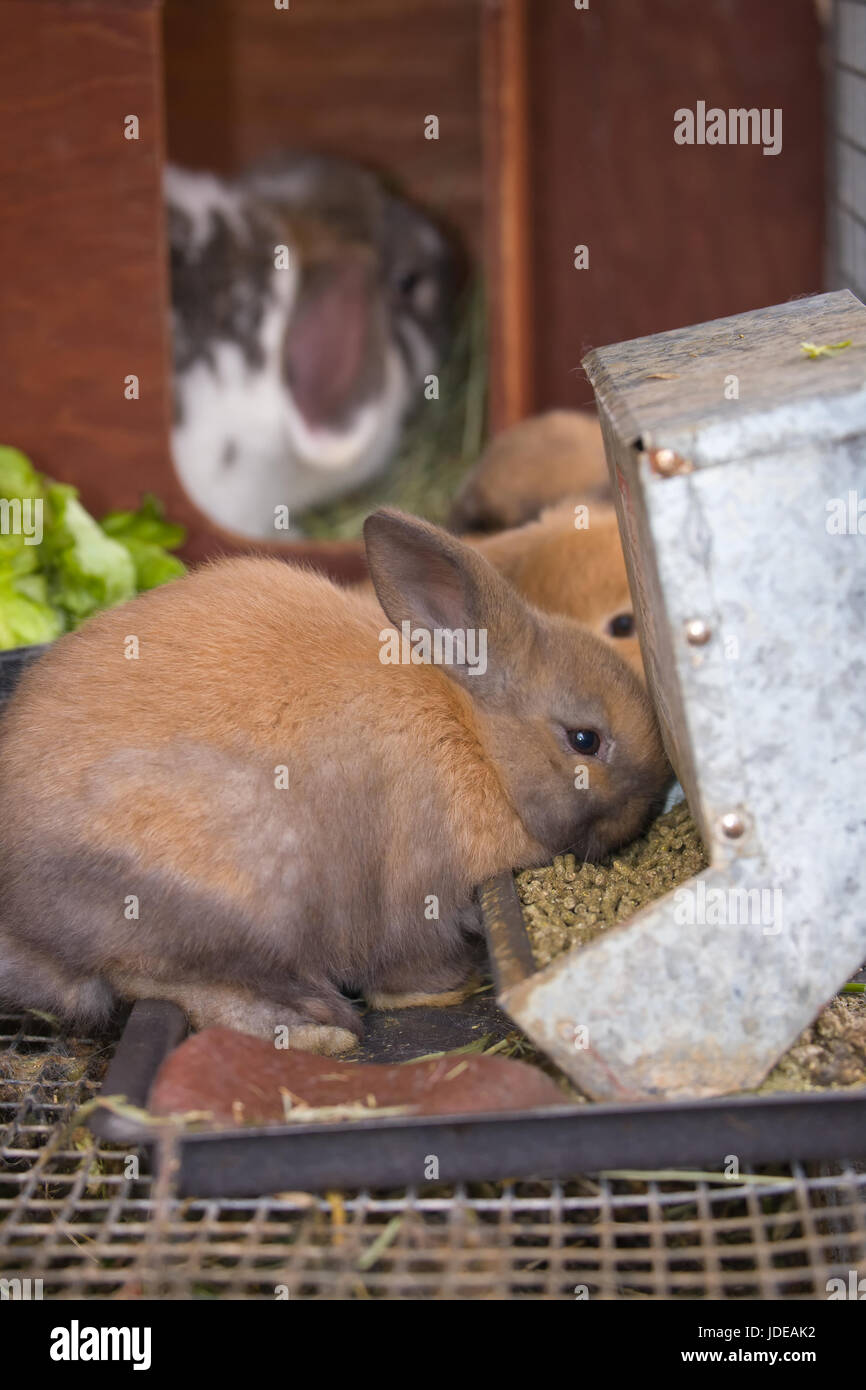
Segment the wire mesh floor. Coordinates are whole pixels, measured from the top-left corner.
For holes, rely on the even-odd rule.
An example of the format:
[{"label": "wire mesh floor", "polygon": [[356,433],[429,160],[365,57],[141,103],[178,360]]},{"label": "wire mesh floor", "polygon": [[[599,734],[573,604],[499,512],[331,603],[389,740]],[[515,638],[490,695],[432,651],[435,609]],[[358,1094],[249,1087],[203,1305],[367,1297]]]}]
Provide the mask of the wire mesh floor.
[{"label": "wire mesh floor", "polygon": [[14,1279],[40,1280],[43,1298],[204,1298],[677,1299],[825,1299],[828,1279],[866,1273],[866,1166],[859,1164],[774,1169],[718,1180],[603,1174],[562,1181],[435,1186],[385,1193],[281,1194],[256,1200],[178,1200],[172,1189],[170,1163],[153,1179],[140,1153],[96,1141],[82,1122],[81,1108],[96,1095],[116,1040],[70,1039],[44,1019],[0,1014],[0,1297],[15,1296]]}]

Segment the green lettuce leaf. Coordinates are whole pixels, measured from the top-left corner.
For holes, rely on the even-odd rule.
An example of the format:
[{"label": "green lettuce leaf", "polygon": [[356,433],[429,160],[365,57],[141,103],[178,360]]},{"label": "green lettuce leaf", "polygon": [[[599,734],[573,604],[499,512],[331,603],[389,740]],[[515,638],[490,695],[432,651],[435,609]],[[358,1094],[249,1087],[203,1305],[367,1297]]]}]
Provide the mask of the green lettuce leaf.
[{"label": "green lettuce leaf", "polygon": [[130,538],[121,541],[129,553],[134,565],[136,589],[140,592],[144,592],[183,575],[186,571],[185,565],[176,557],[165,551],[161,546]]},{"label": "green lettuce leaf", "polygon": [[151,494],[146,494],[138,511],[112,511],[101,522],[103,530],[112,537],[125,542],[130,540],[149,543],[170,550],[182,545],[187,536],[184,526],[167,522],[164,517],[164,510],[160,502]]},{"label": "green lettuce leaf", "polygon": [[39,568],[39,546],[28,543],[23,535],[19,533],[3,534],[0,528],[0,576],[28,574]]},{"label": "green lettuce leaf", "polygon": [[42,479],[25,455],[19,450],[6,446],[0,446],[0,498],[13,499],[44,498],[45,493]]},{"label": "green lettuce leaf", "polygon": [[26,456],[17,449],[0,446],[0,649],[51,641],[63,631],[76,627],[94,611],[110,607],[186,573],[184,563],[167,552],[185,541],[185,527],[166,522],[161,505],[154,496],[145,496],[140,509],[111,512],[100,525],[84,508],[73,485],[54,483],[38,473]]},{"label": "green lettuce leaf", "polygon": [[16,449],[0,446],[0,577],[11,574],[19,575],[37,570],[39,564],[38,543],[40,530],[44,531],[45,509],[44,490],[41,478],[24,454]]},{"label": "green lettuce leaf", "polygon": [[42,601],[21,590],[21,586],[32,584],[39,576],[28,576],[17,583],[10,575],[0,575],[0,649],[51,642],[63,632],[64,624],[61,615],[47,600]]},{"label": "green lettuce leaf", "polygon": [[96,610],[113,606],[133,596],[136,591],[134,563],[126,547],[107,536],[97,522],[87,513],[74,494],[74,489],[64,485],[52,485],[47,490],[54,520],[52,531],[43,543],[51,566],[50,585],[53,600],[69,614],[75,625]]},{"label": "green lettuce leaf", "polygon": [[162,505],[153,495],[147,494],[137,511],[113,511],[100,522],[104,531],[127,548],[135,565],[137,590],[146,591],[185,573],[186,568],[181,561],[166,552],[182,544],[187,536],[185,526],[166,522]]}]

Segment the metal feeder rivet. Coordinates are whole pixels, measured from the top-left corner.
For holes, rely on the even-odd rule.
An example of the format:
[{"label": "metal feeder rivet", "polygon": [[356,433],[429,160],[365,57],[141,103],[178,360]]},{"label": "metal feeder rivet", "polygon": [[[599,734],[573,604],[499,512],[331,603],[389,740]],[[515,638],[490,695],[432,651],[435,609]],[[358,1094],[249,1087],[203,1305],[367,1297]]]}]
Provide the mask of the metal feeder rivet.
[{"label": "metal feeder rivet", "polygon": [[738,812],[729,812],[722,816],[720,820],[720,826],[722,833],[726,838],[733,839],[739,839],[745,832],[746,826],[744,818]]},{"label": "metal feeder rivet", "polygon": [[660,448],[649,452],[650,463],[653,471],[665,477],[674,476],[692,471],[692,464],[670,448]]},{"label": "metal feeder rivet", "polygon": [[712,632],[708,624],[703,619],[694,619],[687,622],[685,629],[687,641],[691,645],[700,646],[706,644],[710,639]]}]

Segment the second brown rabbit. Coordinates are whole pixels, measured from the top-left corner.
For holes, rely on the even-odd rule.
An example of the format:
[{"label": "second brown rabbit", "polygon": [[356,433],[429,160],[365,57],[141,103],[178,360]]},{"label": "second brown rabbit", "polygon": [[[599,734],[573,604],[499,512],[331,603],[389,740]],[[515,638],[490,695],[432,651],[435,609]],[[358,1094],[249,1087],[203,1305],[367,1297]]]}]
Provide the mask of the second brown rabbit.
[{"label": "second brown rabbit", "polygon": [[538,519],[519,527],[489,536],[464,538],[499,570],[529,602],[547,612],[563,614],[579,620],[612,646],[642,678],[644,672],[616,513],[613,505],[598,501],[580,504],[568,499],[544,511]]},{"label": "second brown rabbit", "polygon": [[[669,772],[650,702],[636,677],[612,650],[579,624],[532,610],[482,556],[439,529],[393,512],[379,512],[366,524],[368,562],[387,625],[376,602],[276,560],[246,558],[217,563],[95,618],[54,645],[23,677],[0,727],[0,998],[16,1008],[44,1009],[92,1028],[106,1021],[118,999],[163,998],[180,1004],[197,1027],[218,1023],[273,1038],[284,1027],[289,1046],[334,1053],[353,1047],[360,1025],[348,992],[388,1006],[451,1001],[469,986],[481,949],[474,886],[504,869],[542,863],[565,848],[593,858],[637,834],[662,796]],[[484,634],[484,662],[457,651],[447,666],[414,659],[420,640],[445,631]],[[407,661],[390,662],[397,636],[409,642]]]},{"label": "second brown rabbit", "polygon": [[527,418],[495,435],[486,446],[456,496],[448,522],[455,531],[480,532],[516,527],[538,516],[542,510],[571,495],[582,501],[610,501],[610,489],[601,429],[595,416],[583,411],[553,410]]}]

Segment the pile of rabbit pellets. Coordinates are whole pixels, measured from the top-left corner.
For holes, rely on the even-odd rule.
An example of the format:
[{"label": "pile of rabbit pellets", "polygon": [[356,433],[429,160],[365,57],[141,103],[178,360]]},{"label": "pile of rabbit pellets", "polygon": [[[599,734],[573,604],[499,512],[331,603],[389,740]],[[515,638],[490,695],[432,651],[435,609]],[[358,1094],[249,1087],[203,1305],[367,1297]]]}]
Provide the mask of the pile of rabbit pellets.
[{"label": "pile of rabbit pellets", "polygon": [[709,860],[684,800],[653,822],[644,836],[598,863],[578,863],[572,853],[556,857],[550,866],[524,871],[516,879],[528,933],[537,965],[542,967],[571,947],[585,945],[607,928],[626,919],[651,900],[655,900],[705,868]]}]

